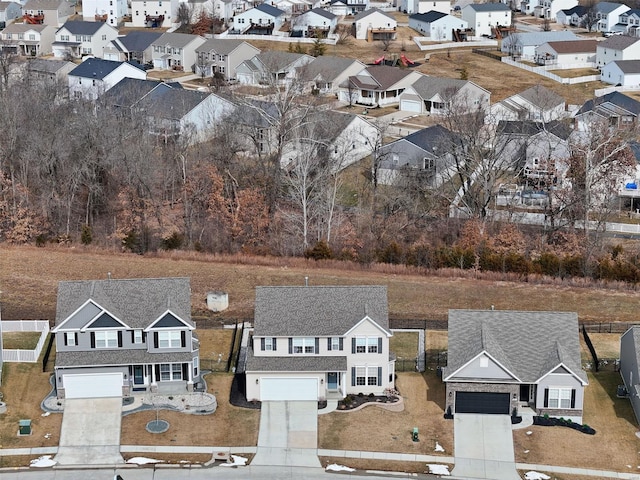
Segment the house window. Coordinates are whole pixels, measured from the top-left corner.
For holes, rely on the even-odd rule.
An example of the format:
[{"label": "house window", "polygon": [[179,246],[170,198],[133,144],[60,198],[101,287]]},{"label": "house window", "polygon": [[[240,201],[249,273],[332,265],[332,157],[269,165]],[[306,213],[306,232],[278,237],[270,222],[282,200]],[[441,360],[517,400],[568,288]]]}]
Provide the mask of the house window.
[{"label": "house window", "polygon": [[356,340],[356,349],[355,353],[366,353],[366,345],[367,345],[366,341],[367,341],[366,337],[357,337]]},{"label": "house window", "polygon": [[370,353],[378,353],[378,338],[376,337],[368,337],[367,340],[367,352]]},{"label": "house window", "polygon": [[118,338],[117,331],[96,331],[95,334],[95,348],[116,348],[118,345]]},{"label": "house window", "polygon": [[76,339],[75,332],[66,332],[65,335],[66,341],[66,345],[69,346],[76,346]]},{"label": "house window", "polygon": [[143,342],[143,334],[142,330],[134,330],[134,344],[142,344]]},{"label": "house window", "polygon": [[76,35],[75,38],[76,41],[78,42],[82,42],[82,36],[80,35]]},{"label": "house window", "polygon": [[371,367],[355,367],[355,385],[360,386],[379,386],[379,367]]},{"label": "house window", "polygon": [[160,381],[177,381],[182,380],[182,364],[160,364]]},{"label": "house window", "polygon": [[548,392],[548,408],[556,408],[567,409],[571,408],[571,402],[572,390],[568,388],[550,388]]},{"label": "house window", "polygon": [[199,363],[199,357],[198,359],[197,357],[193,359],[193,373],[194,377],[197,377],[198,373]]},{"label": "house window", "polygon": [[293,353],[300,354],[306,354],[311,353],[311,354],[315,353],[315,338],[311,337],[306,338],[293,338]]},{"label": "house window", "polygon": [[331,350],[341,350],[340,345],[340,338],[338,337],[332,337],[331,340]]},{"label": "house window", "polygon": [[29,34],[29,40],[34,41],[36,40],[36,38],[35,34]]},{"label": "house window", "polygon": [[275,350],[274,345],[274,339],[271,337],[266,337],[261,340],[262,344],[262,350],[265,351],[273,351]]},{"label": "house window", "polygon": [[18,35],[18,39],[21,40],[25,39],[24,38],[24,34],[23,33],[19,33]]},{"label": "house window", "polygon": [[487,368],[489,364],[488,359],[487,357],[481,357],[480,360],[480,367],[483,368]]},{"label": "house window", "polygon": [[[102,40],[105,41],[107,40],[107,35],[105,34],[106,35],[102,35]],[[113,13],[111,10],[111,14]]]},{"label": "house window", "polygon": [[366,385],[366,378],[367,368],[365,367],[356,367],[356,385],[360,386],[361,385]]},{"label": "house window", "polygon": [[159,348],[177,348],[181,347],[181,331],[158,331]]}]

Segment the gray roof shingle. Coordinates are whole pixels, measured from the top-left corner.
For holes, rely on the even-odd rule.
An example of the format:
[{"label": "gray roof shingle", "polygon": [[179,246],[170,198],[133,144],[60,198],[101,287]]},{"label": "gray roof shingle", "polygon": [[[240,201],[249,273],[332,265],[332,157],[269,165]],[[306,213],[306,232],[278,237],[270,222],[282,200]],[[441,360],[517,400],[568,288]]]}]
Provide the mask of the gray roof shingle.
[{"label": "gray roof shingle", "polygon": [[[113,61],[109,60],[105,60],[98,58],[89,58],[72,70],[68,75],[77,77],[88,78],[103,79],[126,62]],[[134,64],[130,64],[130,65],[141,69],[142,68]]]},{"label": "gray roof shingle", "polygon": [[85,21],[69,20],[64,23],[60,29],[65,29],[72,34],[77,35],[93,35],[105,24],[101,22],[93,22]]},{"label": "gray roof shingle", "polygon": [[337,356],[303,355],[282,357],[280,356],[255,356],[252,348],[247,349],[247,356],[246,371],[274,371],[291,372],[304,371],[306,372],[347,371],[347,363],[346,356]]},{"label": "gray roof shingle", "polygon": [[106,350],[93,349],[89,351],[69,351],[57,352],[55,362],[57,368],[84,366],[94,366],[121,365],[124,363],[129,365],[140,364],[148,364],[164,362],[169,363],[174,363],[191,362],[194,356],[195,352],[151,353],[144,349],[128,349],[125,354],[122,349]]},{"label": "gray roof shingle", "polygon": [[148,48],[163,34],[160,32],[138,31],[131,31],[126,36],[120,37],[117,40],[125,47],[128,52],[142,52]]},{"label": "gray roof shingle", "polygon": [[608,48],[614,50],[624,50],[634,44],[640,41],[640,38],[626,35],[614,35],[598,43],[598,48]]},{"label": "gray roof shingle", "polygon": [[228,55],[236,49],[245,42],[243,40],[235,39],[218,39],[213,38],[209,39],[197,48],[196,51],[201,52],[209,52],[213,51],[217,54],[224,55]]},{"label": "gray roof shingle", "polygon": [[541,85],[535,85],[516,95],[524,99],[533,105],[547,110],[565,103],[564,98],[551,90]]},{"label": "gray roof shingle", "polygon": [[361,12],[354,16],[353,20],[356,21],[360,20],[374,13],[379,13],[387,17],[391,20],[392,20],[394,25],[398,24],[397,23],[397,22],[394,17],[393,17],[388,14],[377,8],[372,8]]},{"label": "gray roof shingle", "polygon": [[486,12],[505,11],[509,11],[510,9],[508,6],[502,3],[481,3],[479,4],[469,4],[468,6],[472,8],[475,12]]},{"label": "gray roof shingle", "polygon": [[620,69],[623,73],[628,74],[635,74],[640,73],[640,60],[622,60],[618,61],[613,61]]}]

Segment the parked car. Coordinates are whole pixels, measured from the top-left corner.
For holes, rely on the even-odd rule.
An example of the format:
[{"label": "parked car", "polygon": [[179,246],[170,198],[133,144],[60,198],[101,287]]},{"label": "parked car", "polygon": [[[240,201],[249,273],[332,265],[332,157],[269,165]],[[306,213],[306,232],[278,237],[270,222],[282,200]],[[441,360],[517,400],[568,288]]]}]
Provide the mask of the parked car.
[{"label": "parked car", "polygon": [[605,32],[603,33],[604,37],[608,37],[606,38],[613,36],[621,35],[624,33],[621,31],[617,31],[613,32]]}]

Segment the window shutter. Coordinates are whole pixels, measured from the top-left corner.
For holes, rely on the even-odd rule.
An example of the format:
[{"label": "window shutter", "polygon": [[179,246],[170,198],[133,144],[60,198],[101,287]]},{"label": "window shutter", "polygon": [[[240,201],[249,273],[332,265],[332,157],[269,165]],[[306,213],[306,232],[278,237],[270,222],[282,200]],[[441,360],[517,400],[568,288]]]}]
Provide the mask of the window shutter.
[{"label": "window shutter", "polygon": [[188,372],[189,364],[187,363],[183,363],[182,366],[182,379],[184,380],[188,380]]},{"label": "window shutter", "polygon": [[273,351],[276,351],[277,349],[277,340],[274,336],[274,338],[272,338],[272,347]]},{"label": "window shutter", "polygon": [[288,350],[289,354],[292,354],[293,352],[293,339],[291,338],[289,338],[288,343]]},{"label": "window shutter", "polygon": [[342,351],[343,351],[343,340],[344,340],[341,336],[339,339],[339,350]]},{"label": "window shutter", "polygon": [[135,342],[135,335],[134,337],[135,333],[134,330],[131,330],[130,335],[131,333],[131,344],[134,344]]},{"label": "window shutter", "polygon": [[382,386],[382,367],[378,367],[378,381],[377,385],[380,386]]},{"label": "window shutter", "polygon": [[356,368],[354,367],[352,367],[351,372],[351,385],[354,386],[356,385]]},{"label": "window shutter", "polygon": [[261,351],[265,351],[265,338],[261,338],[260,340],[261,346]]},{"label": "window shutter", "polygon": [[382,337],[378,337],[378,353],[380,354],[384,353],[382,351]]},{"label": "window shutter", "polygon": [[91,338],[91,348],[95,348],[95,332],[91,332],[90,336]]},{"label": "window shutter", "polygon": [[572,409],[575,408],[576,398],[576,391],[577,390],[573,389],[571,391],[571,407]]},{"label": "window shutter", "polygon": [[68,342],[67,344],[67,333],[64,333],[63,336],[64,341],[64,345],[67,346]]},{"label": "window shutter", "polygon": [[74,342],[75,346],[78,346],[78,333],[76,332],[73,333],[74,337]]},{"label": "window shutter", "polygon": [[315,354],[319,354],[319,344],[320,342],[319,337],[315,337]]},{"label": "window shutter", "polygon": [[160,368],[159,364],[156,364],[155,367],[155,372],[156,382],[159,382],[160,380]]},{"label": "window shutter", "polygon": [[330,337],[328,338],[327,339],[327,350],[330,351],[332,350],[332,338]]},{"label": "window shutter", "polygon": [[549,389],[547,388],[545,388],[544,393],[544,401],[543,405],[546,409],[548,407]]},{"label": "window shutter", "polygon": [[356,352],[356,339],[354,336],[352,339],[352,354],[355,354]]},{"label": "window shutter", "polygon": [[118,331],[117,334],[118,347],[121,349],[123,344],[122,331]]},{"label": "window shutter", "polygon": [[147,335],[147,333],[143,331],[142,334],[142,342],[145,343],[146,343]]},{"label": "window shutter", "polygon": [[186,345],[186,331],[182,330],[184,331],[181,331],[181,346],[183,349]]},{"label": "window shutter", "polygon": [[158,348],[159,345],[158,332],[154,332],[154,348]]}]

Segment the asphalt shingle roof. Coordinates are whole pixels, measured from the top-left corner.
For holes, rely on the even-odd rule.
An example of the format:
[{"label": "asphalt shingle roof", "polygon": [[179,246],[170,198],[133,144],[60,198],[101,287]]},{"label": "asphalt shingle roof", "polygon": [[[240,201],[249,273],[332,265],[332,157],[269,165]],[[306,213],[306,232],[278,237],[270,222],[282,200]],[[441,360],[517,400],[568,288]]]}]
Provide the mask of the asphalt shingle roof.
[{"label": "asphalt shingle roof", "polygon": [[334,356],[308,355],[289,356],[285,357],[279,356],[255,356],[253,349],[249,348],[247,352],[246,367],[246,371],[272,371],[293,372],[304,371],[306,372],[347,371],[347,361],[346,356]]},{"label": "asphalt shingle roof", "polygon": [[523,135],[529,137],[546,132],[550,133],[563,140],[567,140],[572,132],[571,126],[564,122],[554,121],[546,123],[525,120],[505,121],[503,120],[498,123],[497,131],[502,134],[519,135]]},{"label": "asphalt shingle roof", "polygon": [[55,73],[67,65],[71,64],[71,62],[62,60],[44,59],[40,59],[37,58],[28,60],[27,66],[29,71],[34,71],[44,73]]},{"label": "asphalt shingle roof", "polygon": [[154,279],[115,279],[84,281],[64,281],[59,283],[58,288],[56,315],[56,326],[58,326],[83,304],[90,299],[120,319],[131,328],[146,328],[169,309],[187,323],[193,326],[191,319],[191,291],[189,278],[158,278]]},{"label": "asphalt shingle roof", "polygon": [[159,32],[137,31],[131,31],[125,36],[117,39],[127,50],[129,52],[141,52],[145,50],[159,38],[163,34]]},{"label": "asphalt shingle roof", "polygon": [[309,13],[314,13],[323,17],[329,20],[333,20],[337,16],[327,10],[322,8],[314,8],[304,13],[301,16],[301,17],[308,14]]},{"label": "asphalt shingle roof", "polygon": [[1,32],[5,34],[10,33],[24,33],[30,30],[33,30],[38,32],[42,32],[46,28],[50,26],[43,24],[20,24],[12,23],[5,28],[5,29]]},{"label": "asphalt shingle roof", "polygon": [[371,66],[367,67],[367,71],[371,76],[361,75],[350,77],[350,79],[358,88],[363,87],[369,89],[375,89],[385,91],[412,73],[406,69],[401,69],[397,67],[379,65],[381,66]]},{"label": "asphalt shingle roof", "polygon": [[154,117],[177,120],[182,118],[212,94],[208,92],[204,92],[182,89],[166,89],[156,95],[147,96],[140,101],[138,105],[148,113]]},{"label": "asphalt shingle roof", "polygon": [[622,3],[608,2],[599,2],[594,5],[594,11],[598,13],[603,13],[607,14],[612,12],[618,8],[626,5],[620,4]]},{"label": "asphalt shingle roof", "polygon": [[584,15],[588,9],[584,6],[578,5],[577,6],[567,9],[562,10],[563,13],[568,16],[572,16],[574,14],[578,15],[580,17]]},{"label": "asphalt shingle roof", "polygon": [[640,38],[626,35],[616,35],[608,38],[598,43],[598,47],[605,48],[609,48],[615,50],[623,50],[640,41]]},{"label": "asphalt shingle roof", "polygon": [[578,112],[579,115],[591,111],[600,111],[604,110],[602,113],[606,115],[607,111],[614,111],[620,114],[624,111],[629,112],[636,115],[640,115],[640,102],[619,92],[615,91],[595,99],[592,99],[585,102]]},{"label": "asphalt shingle roof", "polygon": [[125,364],[152,364],[161,362],[172,363],[192,362],[194,352],[153,353],[149,353],[146,349],[128,349],[124,352],[122,349],[106,350],[93,349],[89,351],[71,351],[57,352],[55,362],[57,368],[81,366],[93,366],[122,365],[124,360]]},{"label": "asphalt shingle roof", "polygon": [[380,327],[388,331],[388,310],[386,286],[291,286],[287,287],[256,287],[254,335],[259,336],[341,336],[367,316],[377,323]]},{"label": "asphalt shingle roof", "polygon": [[505,11],[509,11],[510,9],[508,6],[502,3],[482,3],[480,4],[473,4],[467,5],[471,8],[477,12],[484,12]]},{"label": "asphalt shingle roof", "polygon": [[409,16],[409,20],[414,20],[426,23],[431,23],[444,17],[448,15],[442,12],[434,11],[428,11],[430,12],[413,14]]},{"label": "asphalt shingle roof", "polygon": [[375,13],[379,13],[387,17],[391,20],[392,20],[394,25],[397,23],[394,17],[391,16],[381,10],[377,8],[371,8],[371,9],[361,12],[354,16],[353,20],[358,21],[370,15]]},{"label": "asphalt shingle roof", "polygon": [[516,35],[506,37],[503,41],[508,44],[512,42],[521,47],[524,46],[537,46],[548,42],[555,41],[577,40],[580,38],[570,31],[552,31],[548,32],[539,32],[519,33]]},{"label": "asphalt shingle roof", "polygon": [[533,383],[561,362],[586,383],[587,377],[581,366],[578,321],[577,313],[567,312],[534,312],[479,310],[450,310],[448,324],[448,365],[443,376],[447,377],[483,351],[492,356],[521,381],[525,383]]},{"label": "asphalt shingle roof", "polygon": [[168,85],[168,84],[152,80],[146,80],[130,78],[124,78],[102,95],[100,99],[103,104],[108,106],[127,107],[132,107],[155,89],[159,89],[163,91],[167,89],[175,88],[174,85]]},{"label": "asphalt shingle roof", "polygon": [[105,24],[102,22],[76,21],[69,20],[64,23],[60,29],[65,29],[72,34],[77,35],[93,35]]},{"label": "asphalt shingle roof", "polygon": [[541,85],[535,85],[515,95],[520,97],[535,106],[546,110],[565,103],[564,98],[547,88]]},{"label": "asphalt shingle roof", "polygon": [[[358,62],[357,60],[347,58],[330,56],[320,56],[315,58],[312,62],[306,65],[302,71],[305,78],[312,80],[316,78],[320,78],[326,81],[332,81],[346,70],[351,65]],[[365,68],[365,64],[361,64],[363,69]]]},{"label": "asphalt shingle roof", "polygon": [[255,7],[255,9],[272,16],[277,17],[281,16],[285,14],[285,12],[275,7],[265,3],[263,3]]},{"label": "asphalt shingle roof", "polygon": [[556,52],[560,54],[577,53],[595,53],[598,40],[586,39],[584,40],[556,41],[547,42],[550,47]]},{"label": "asphalt shingle roof", "polygon": [[194,41],[203,38],[197,35],[188,34],[180,33],[168,32],[162,34],[159,38],[152,43],[153,45],[166,46],[170,46],[176,48],[183,48],[185,47]]},{"label": "asphalt shingle roof", "polygon": [[[121,62],[108,60],[104,60],[99,58],[89,58],[72,70],[68,75],[87,78],[103,79],[126,62]],[[135,67],[140,68],[133,64],[129,64]]]},{"label": "asphalt shingle roof", "polygon": [[442,95],[457,91],[469,82],[466,80],[455,79],[443,77],[422,76],[422,77],[412,84],[412,87],[421,98],[426,99],[430,99],[437,95]]},{"label": "asphalt shingle roof", "polygon": [[440,125],[435,125],[417,131],[405,137],[403,139],[417,146],[430,153],[437,151],[439,147],[442,147],[451,142],[452,138],[452,132]]},{"label": "asphalt shingle roof", "polygon": [[208,52],[213,51],[217,54],[224,55],[228,55],[236,49],[245,42],[243,40],[235,39],[218,39],[213,38],[209,39],[197,48],[196,51],[201,52]]},{"label": "asphalt shingle roof", "polygon": [[640,60],[623,60],[619,61],[613,61],[620,69],[623,73],[628,74],[635,74],[640,73]]}]

